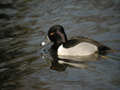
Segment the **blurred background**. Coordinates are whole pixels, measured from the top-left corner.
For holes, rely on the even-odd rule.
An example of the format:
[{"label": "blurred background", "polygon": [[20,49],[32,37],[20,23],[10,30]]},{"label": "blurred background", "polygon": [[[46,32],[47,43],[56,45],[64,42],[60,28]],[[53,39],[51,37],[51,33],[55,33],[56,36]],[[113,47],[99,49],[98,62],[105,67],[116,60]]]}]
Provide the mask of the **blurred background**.
[{"label": "blurred background", "polygon": [[97,62],[91,62],[92,67],[86,69],[82,69],[78,68],[68,67],[63,71],[59,72],[60,71],[50,70],[51,62],[50,64],[51,57],[48,52],[49,45],[43,48],[40,45],[46,35],[49,28],[53,25],[58,24],[63,25],[68,36],[68,38],[75,36],[84,36],[89,37],[102,43],[119,51],[120,49],[120,0],[1,0],[0,3],[0,90],[28,90],[26,89],[33,90],[120,90],[120,52],[112,53],[114,54],[109,54],[109,58],[105,60],[101,60]]}]

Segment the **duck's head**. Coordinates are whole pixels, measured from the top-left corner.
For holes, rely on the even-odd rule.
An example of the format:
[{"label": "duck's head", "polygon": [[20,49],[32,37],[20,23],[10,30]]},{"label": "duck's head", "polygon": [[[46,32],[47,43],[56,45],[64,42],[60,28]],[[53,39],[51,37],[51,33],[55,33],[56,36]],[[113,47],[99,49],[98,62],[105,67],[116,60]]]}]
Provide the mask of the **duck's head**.
[{"label": "duck's head", "polygon": [[67,37],[64,31],[64,30],[63,26],[59,25],[55,25],[51,27],[48,32],[48,38],[51,39],[49,40],[55,44],[58,44],[56,45],[61,44],[67,42]]}]

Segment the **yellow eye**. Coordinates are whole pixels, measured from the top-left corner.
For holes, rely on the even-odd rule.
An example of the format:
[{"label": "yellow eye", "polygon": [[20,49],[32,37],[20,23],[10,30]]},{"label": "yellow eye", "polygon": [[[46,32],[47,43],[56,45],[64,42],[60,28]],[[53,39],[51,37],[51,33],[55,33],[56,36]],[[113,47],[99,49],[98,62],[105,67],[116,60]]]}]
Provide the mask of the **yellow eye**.
[{"label": "yellow eye", "polygon": [[49,34],[52,35],[50,36],[54,35],[54,32],[53,32]]}]

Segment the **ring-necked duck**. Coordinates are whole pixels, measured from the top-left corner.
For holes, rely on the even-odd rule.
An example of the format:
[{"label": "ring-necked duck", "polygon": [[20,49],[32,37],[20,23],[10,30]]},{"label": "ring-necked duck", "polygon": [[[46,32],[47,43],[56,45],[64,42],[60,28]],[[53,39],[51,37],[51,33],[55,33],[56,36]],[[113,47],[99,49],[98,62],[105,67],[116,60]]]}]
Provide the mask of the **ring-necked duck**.
[{"label": "ring-necked duck", "polygon": [[70,40],[68,40],[66,34],[65,34],[63,26],[59,25],[55,25],[51,27],[48,32],[48,36],[51,42],[53,42],[53,48],[57,50],[57,55],[60,56],[86,56],[91,55],[95,53],[98,53],[100,55],[104,55],[108,52],[112,50],[112,49],[96,41],[86,37],[77,37],[73,38]]},{"label": "ring-necked duck", "polygon": [[[52,43],[53,41],[53,44],[50,50],[50,53],[54,60],[53,59],[54,64],[57,63],[62,62],[59,60],[63,60],[62,63],[63,63],[64,59],[66,62],[66,59],[70,60],[81,61],[79,62],[83,61],[81,62],[88,61],[96,61],[98,58],[98,56],[103,56],[107,54],[108,52],[112,52],[114,50],[96,41],[86,37],[75,37],[69,40],[68,40],[64,30],[63,26],[59,25],[55,25],[51,27],[48,32],[48,38]],[[42,42],[43,45],[46,45],[44,44],[46,43]]]},{"label": "ring-necked duck", "polygon": [[[51,69],[58,70],[60,71],[61,70],[60,68],[61,66],[63,71],[64,69],[65,71],[66,65],[71,65],[76,67],[75,65],[77,64],[77,68],[79,65],[79,67],[83,67],[83,61],[86,65],[86,61],[95,61],[97,60],[99,56],[103,56],[107,54],[107,53],[112,51],[114,50],[96,41],[86,37],[80,37],[82,36],[71,38],[73,39],[68,40],[64,30],[63,26],[59,25],[55,25],[51,27],[48,32],[48,37],[49,41],[53,42],[53,44],[50,49],[50,53],[53,58]],[[47,43],[45,42],[40,43],[44,46]],[[48,41],[47,38],[46,40]],[[73,60],[75,61],[70,61]]]}]

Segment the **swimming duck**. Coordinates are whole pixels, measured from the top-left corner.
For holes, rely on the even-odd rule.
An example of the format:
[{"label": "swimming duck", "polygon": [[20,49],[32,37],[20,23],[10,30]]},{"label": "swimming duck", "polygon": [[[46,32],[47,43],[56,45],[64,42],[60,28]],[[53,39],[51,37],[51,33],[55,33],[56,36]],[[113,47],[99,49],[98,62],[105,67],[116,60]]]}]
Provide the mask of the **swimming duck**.
[{"label": "swimming duck", "polygon": [[[51,27],[50,28],[48,32],[48,37],[51,42],[53,42],[52,50],[53,48],[56,53],[52,55],[53,57],[58,58],[62,56],[65,56],[72,57],[70,56],[77,57],[84,57],[92,55],[96,53],[99,55],[101,55],[101,56],[106,54],[111,51],[112,51],[112,49],[94,40],[87,37],[79,36],[80,37],[75,37],[69,40],[68,40],[64,30],[63,26],[59,25],[55,25]],[[61,58],[64,59],[63,57]],[[56,56],[58,57],[55,57]]]},{"label": "swimming duck", "polygon": [[58,50],[57,51],[57,55],[60,56],[60,55],[67,56],[86,56],[91,55],[97,52],[97,53],[101,55],[105,55],[108,52],[112,50],[112,49],[96,41],[86,37],[75,37],[70,40],[68,40],[64,30],[63,26],[59,25],[55,25],[51,27],[48,32],[48,37],[53,44],[54,49]]}]

